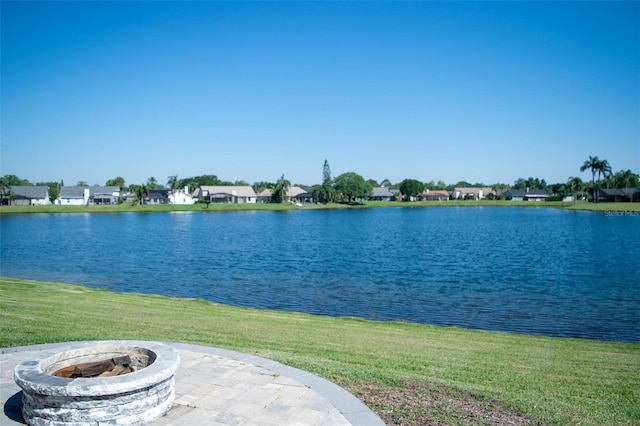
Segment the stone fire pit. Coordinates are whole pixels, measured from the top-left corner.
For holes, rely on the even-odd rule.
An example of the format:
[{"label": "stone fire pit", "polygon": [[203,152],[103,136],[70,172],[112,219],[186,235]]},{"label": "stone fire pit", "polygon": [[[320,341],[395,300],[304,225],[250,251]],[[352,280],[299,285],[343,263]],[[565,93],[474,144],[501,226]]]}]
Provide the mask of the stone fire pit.
[{"label": "stone fire pit", "polygon": [[[179,353],[174,349],[162,343],[138,341],[100,341],[75,343],[55,353],[47,352],[39,359],[27,360],[16,366],[13,377],[23,392],[23,416],[28,425],[72,426],[95,425],[144,425],[160,417],[170,409],[174,400],[174,375],[179,363]],[[54,377],[53,373],[63,368],[79,364],[94,363],[123,357],[129,358],[133,372],[110,377],[84,377],[70,378]]]}]

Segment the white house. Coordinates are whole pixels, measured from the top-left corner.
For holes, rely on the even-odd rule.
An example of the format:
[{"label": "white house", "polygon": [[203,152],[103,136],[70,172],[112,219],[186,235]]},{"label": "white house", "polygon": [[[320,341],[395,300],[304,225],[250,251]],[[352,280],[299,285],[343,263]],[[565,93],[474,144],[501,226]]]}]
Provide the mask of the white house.
[{"label": "white house", "polygon": [[90,197],[90,191],[89,187],[77,186],[62,186],[60,190],[58,197],[55,201],[56,204],[61,205],[88,205]]},{"label": "white house", "polygon": [[547,199],[549,195],[545,190],[535,189],[513,189],[509,190],[504,193],[506,199],[513,201],[543,201]]},{"label": "white house", "polygon": [[496,195],[495,191],[489,187],[455,187],[452,196],[453,199],[462,200],[468,199],[477,200],[483,200],[490,194]]},{"label": "white house", "polygon": [[91,187],[85,186],[62,186],[60,190],[58,197],[55,201],[56,204],[61,205],[78,205],[101,204],[120,204],[120,188],[116,186],[95,186]]},{"label": "white house", "polygon": [[95,204],[120,204],[120,188],[117,186],[94,186],[90,188],[90,203]]},{"label": "white house", "polygon": [[201,186],[194,195],[198,198],[202,197],[205,201],[213,203],[231,203],[235,204],[248,203],[256,203],[257,199],[257,195],[251,186],[248,185],[244,186]]},{"label": "white house", "polygon": [[188,193],[188,186],[185,186],[183,190],[177,190],[169,192],[169,203],[177,205],[186,205],[195,204],[198,198]]}]

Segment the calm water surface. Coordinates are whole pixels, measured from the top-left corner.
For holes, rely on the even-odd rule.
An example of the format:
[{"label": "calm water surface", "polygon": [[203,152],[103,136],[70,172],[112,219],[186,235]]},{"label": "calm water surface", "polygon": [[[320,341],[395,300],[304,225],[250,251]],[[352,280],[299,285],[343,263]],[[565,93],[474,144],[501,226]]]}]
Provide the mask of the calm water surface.
[{"label": "calm water surface", "polygon": [[444,207],[275,212],[223,212],[0,215],[1,274],[5,276],[76,283],[119,291],[153,293],[174,296],[202,298],[225,304],[342,316],[354,316],[382,320],[402,320],[434,324],[555,336],[568,336],[640,342],[640,217],[549,209]]}]

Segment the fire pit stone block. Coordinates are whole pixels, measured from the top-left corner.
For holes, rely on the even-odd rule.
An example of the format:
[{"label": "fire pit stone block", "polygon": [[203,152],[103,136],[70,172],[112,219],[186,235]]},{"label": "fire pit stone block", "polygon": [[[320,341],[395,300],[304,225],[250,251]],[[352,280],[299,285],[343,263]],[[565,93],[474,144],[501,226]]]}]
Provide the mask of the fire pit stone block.
[{"label": "fire pit stone block", "polygon": [[[176,350],[162,343],[141,341],[99,341],[74,343],[55,353],[47,352],[39,359],[24,361],[14,369],[14,379],[23,390],[23,418],[28,425],[38,426],[130,425],[144,425],[162,416],[171,408],[174,398],[175,372],[179,364],[179,355]],[[99,361],[125,355],[130,356],[138,371],[118,376],[85,378],[60,378],[50,374],[63,367],[80,363]]]}]

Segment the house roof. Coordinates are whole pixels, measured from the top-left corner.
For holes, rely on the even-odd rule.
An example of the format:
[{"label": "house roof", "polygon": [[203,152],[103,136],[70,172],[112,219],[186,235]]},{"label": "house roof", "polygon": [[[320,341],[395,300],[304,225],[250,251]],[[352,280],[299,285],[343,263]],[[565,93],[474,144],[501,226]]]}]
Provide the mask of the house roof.
[{"label": "house roof", "polygon": [[640,188],[625,188],[621,189],[617,188],[613,189],[604,188],[599,190],[600,193],[603,194],[611,196],[623,196],[631,194],[635,194],[636,192],[640,192]]},{"label": "house roof", "polygon": [[251,186],[247,185],[248,186],[201,186],[198,195],[205,191],[209,192],[209,195],[218,194],[225,194],[234,195],[242,197],[257,197],[256,193]]},{"label": "house roof", "polygon": [[93,196],[97,194],[108,194],[119,193],[120,191],[120,187],[116,186],[92,186],[94,187],[89,187],[90,191],[90,195]]},{"label": "house roof", "polygon": [[427,196],[445,196],[449,197],[449,192],[445,190],[431,190],[427,189],[420,195]]},{"label": "house roof", "polygon": [[287,192],[287,196],[290,197],[296,197],[301,195],[308,194],[308,191],[298,186],[293,186],[288,188]]},{"label": "house roof", "polygon": [[10,190],[14,197],[18,197],[32,199],[44,199],[48,197],[48,186],[10,186]]},{"label": "house roof", "polygon": [[78,186],[64,186],[60,188],[59,198],[84,198],[84,190],[90,187]]},{"label": "house roof", "polygon": [[548,197],[549,195],[545,190],[539,189],[531,189],[527,190],[523,189],[510,189],[504,193],[506,197],[514,197],[512,196],[521,197],[531,196],[540,197]]},{"label": "house roof", "polygon": [[156,197],[160,196],[161,197],[167,197],[169,193],[169,190],[167,189],[150,189],[152,190],[148,190],[148,196],[152,196]]},{"label": "house roof", "polygon": [[[309,196],[309,192],[303,188],[298,186],[293,186],[288,188],[287,193],[287,197]],[[272,197],[273,193],[272,189],[266,188],[256,195],[259,197]]]},{"label": "house roof", "polygon": [[463,194],[478,194],[481,192],[486,195],[490,193],[495,193],[495,192],[492,188],[488,187],[456,187],[458,188],[454,188],[454,192],[459,192]]},{"label": "house roof", "polygon": [[392,197],[396,195],[390,191],[388,187],[374,187],[372,191],[372,196],[375,197]]}]

